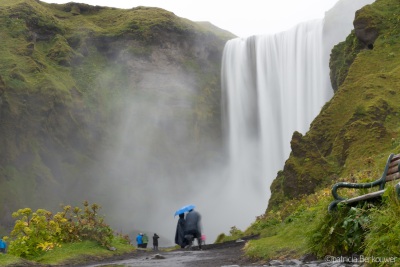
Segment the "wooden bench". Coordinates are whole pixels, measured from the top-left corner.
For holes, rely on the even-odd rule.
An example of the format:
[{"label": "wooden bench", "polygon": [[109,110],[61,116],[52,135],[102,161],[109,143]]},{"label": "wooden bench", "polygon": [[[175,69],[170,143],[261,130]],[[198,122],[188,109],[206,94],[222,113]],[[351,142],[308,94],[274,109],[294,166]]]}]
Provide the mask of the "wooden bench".
[{"label": "wooden bench", "polygon": [[[386,182],[395,180],[400,178],[400,174],[399,170],[400,166],[400,154],[390,154],[387,161],[384,171],[381,177],[373,182],[367,183],[356,183],[340,182],[335,184],[332,188],[332,194],[335,200],[329,204],[328,209],[330,211],[334,210],[339,203],[343,203],[348,204],[364,201],[381,197],[385,190],[385,186]],[[376,186],[379,186],[379,190],[374,192],[347,199],[342,197],[338,195],[337,190],[340,188],[352,188],[361,189],[372,188]],[[398,198],[400,195],[400,182],[396,186],[396,191]]]}]

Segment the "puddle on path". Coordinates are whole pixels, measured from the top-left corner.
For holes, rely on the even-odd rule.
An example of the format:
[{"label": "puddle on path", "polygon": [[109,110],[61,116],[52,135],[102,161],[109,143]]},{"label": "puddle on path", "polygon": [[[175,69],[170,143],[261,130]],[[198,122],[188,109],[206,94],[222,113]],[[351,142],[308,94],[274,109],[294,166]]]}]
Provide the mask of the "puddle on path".
[{"label": "puddle on path", "polygon": [[163,254],[162,252],[158,254],[146,255],[135,258],[124,260],[112,262],[90,265],[85,266],[87,267],[151,267],[169,267],[174,266],[179,267],[187,266],[187,264],[200,258],[204,259],[211,258],[206,256],[204,251],[177,251],[175,252],[170,252]]}]

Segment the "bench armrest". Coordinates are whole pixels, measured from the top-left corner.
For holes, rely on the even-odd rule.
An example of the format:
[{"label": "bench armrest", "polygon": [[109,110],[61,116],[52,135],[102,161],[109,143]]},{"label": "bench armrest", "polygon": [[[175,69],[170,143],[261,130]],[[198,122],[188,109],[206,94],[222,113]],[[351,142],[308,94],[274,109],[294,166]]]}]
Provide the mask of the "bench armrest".
[{"label": "bench armrest", "polygon": [[384,189],[384,188],[386,181],[386,177],[390,164],[391,161],[394,155],[395,154],[390,154],[390,156],[388,157],[386,165],[383,173],[381,177],[381,178],[369,183],[356,183],[340,182],[335,184],[332,188],[332,194],[335,200],[345,200],[345,198],[339,196],[337,192],[338,188],[359,188],[357,189],[371,188],[379,185],[380,186],[380,190]]},{"label": "bench armrest", "polygon": [[337,192],[338,189],[341,188],[354,188],[358,189],[371,188],[380,185],[382,185],[382,183],[385,183],[385,176],[382,176],[382,177],[375,181],[368,183],[354,183],[342,182],[335,184],[332,188],[332,194],[335,200],[345,200],[345,198],[339,196]]}]

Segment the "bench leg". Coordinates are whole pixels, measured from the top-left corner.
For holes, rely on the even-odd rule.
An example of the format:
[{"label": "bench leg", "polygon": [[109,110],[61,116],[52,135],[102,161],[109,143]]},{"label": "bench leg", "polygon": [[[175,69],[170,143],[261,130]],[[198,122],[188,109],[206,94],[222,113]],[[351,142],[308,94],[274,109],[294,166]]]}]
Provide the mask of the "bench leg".
[{"label": "bench leg", "polygon": [[[396,184],[395,188],[396,194],[398,199],[400,200],[400,182]],[[399,167],[400,169],[400,164]]]},{"label": "bench leg", "polygon": [[337,206],[337,204],[341,202],[343,200],[336,200],[332,202],[331,202],[328,207],[328,211],[330,212],[331,211],[336,210]]}]

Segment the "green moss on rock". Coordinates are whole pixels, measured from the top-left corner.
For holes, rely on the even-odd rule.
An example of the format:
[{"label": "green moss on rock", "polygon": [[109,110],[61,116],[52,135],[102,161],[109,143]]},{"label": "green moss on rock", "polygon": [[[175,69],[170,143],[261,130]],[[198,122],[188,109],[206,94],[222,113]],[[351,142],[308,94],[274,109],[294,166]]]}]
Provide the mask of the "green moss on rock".
[{"label": "green moss on rock", "polygon": [[[387,158],[390,153],[400,153],[397,140],[400,140],[400,117],[399,112],[400,104],[400,97],[396,88],[400,88],[400,59],[396,55],[400,53],[400,6],[396,0],[378,0],[357,12],[355,20],[356,29],[341,43],[334,47],[332,51],[330,64],[331,70],[331,80],[336,94],[323,108],[320,113],[311,124],[310,129],[304,136],[298,133],[294,134],[291,142],[292,152],[283,169],[271,186],[272,196],[267,210],[278,210],[280,205],[285,201],[301,197],[302,194],[309,194],[320,188],[330,187],[340,179],[349,181],[366,180],[365,175],[356,175],[362,173],[374,174],[382,172]],[[367,179],[373,180],[379,177],[372,176]]]},{"label": "green moss on rock", "polygon": [[171,75],[183,72],[192,83],[175,89],[177,94],[192,96],[193,107],[189,107],[180,113],[192,127],[193,143],[197,144],[212,133],[214,145],[220,142],[219,89],[219,70],[223,47],[229,36],[219,37],[220,32],[176,16],[172,13],[158,8],[146,8],[120,9],[72,3],[60,5],[31,0],[2,0],[0,4],[0,29],[2,40],[0,44],[0,118],[0,184],[1,198],[0,215],[1,225],[7,225],[13,219],[6,215],[24,202],[34,205],[49,204],[49,199],[68,197],[69,190],[78,190],[74,186],[79,184],[79,188],[89,188],[94,181],[93,174],[88,169],[98,163],[98,150],[106,145],[105,139],[111,136],[119,114],[126,105],[131,104],[128,99],[137,93],[141,81],[151,70],[159,68],[167,72],[172,68]]}]

